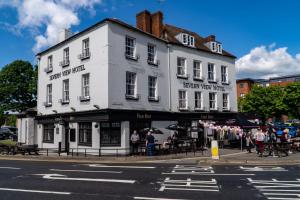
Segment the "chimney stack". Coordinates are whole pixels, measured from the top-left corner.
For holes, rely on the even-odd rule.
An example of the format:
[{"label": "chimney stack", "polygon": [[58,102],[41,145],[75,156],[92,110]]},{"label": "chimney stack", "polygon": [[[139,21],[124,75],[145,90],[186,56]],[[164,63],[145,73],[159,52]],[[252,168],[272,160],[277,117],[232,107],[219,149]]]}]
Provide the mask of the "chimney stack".
[{"label": "chimney stack", "polygon": [[211,42],[215,41],[215,35],[209,35],[209,36],[205,38],[206,43],[207,42]]},{"label": "chimney stack", "polygon": [[157,12],[152,14],[147,10],[144,10],[136,15],[136,27],[141,30],[148,33],[152,34],[157,37],[161,37],[162,32],[163,28],[163,13],[160,11]]},{"label": "chimney stack", "polygon": [[145,32],[151,33],[151,15],[149,11],[147,10],[145,10],[141,12],[136,15],[136,27],[141,30]]},{"label": "chimney stack", "polygon": [[59,34],[59,42],[61,42],[67,39],[73,35],[73,34],[70,29],[64,29],[60,31]]}]

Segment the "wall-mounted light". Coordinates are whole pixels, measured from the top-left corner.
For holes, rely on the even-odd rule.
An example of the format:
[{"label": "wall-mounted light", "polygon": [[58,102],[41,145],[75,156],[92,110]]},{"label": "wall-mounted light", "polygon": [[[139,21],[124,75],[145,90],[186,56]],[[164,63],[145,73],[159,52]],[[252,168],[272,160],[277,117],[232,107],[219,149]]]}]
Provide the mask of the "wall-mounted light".
[{"label": "wall-mounted light", "polygon": [[95,109],[100,109],[100,106],[98,105],[93,105],[93,107],[97,108]]},{"label": "wall-mounted light", "polygon": [[70,109],[74,112],[77,110],[73,107],[70,107]]},{"label": "wall-mounted light", "polygon": [[58,113],[57,110],[52,110],[52,113],[53,111],[56,115]]}]

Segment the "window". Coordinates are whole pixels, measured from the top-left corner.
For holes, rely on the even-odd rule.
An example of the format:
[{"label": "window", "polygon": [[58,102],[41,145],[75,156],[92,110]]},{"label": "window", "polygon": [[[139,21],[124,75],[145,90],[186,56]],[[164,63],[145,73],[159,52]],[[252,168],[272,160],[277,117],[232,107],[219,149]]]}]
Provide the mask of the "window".
[{"label": "window", "polygon": [[239,86],[240,88],[244,88],[244,83],[240,83]]},{"label": "window", "polygon": [[71,128],[69,132],[70,134],[70,142],[76,142],[76,129],[72,128]]},{"label": "window", "polygon": [[133,58],[135,58],[135,47],[136,43],[135,39],[127,36],[126,39],[126,45],[125,49],[126,47],[125,51],[126,57]]},{"label": "window", "polygon": [[217,45],[217,52],[221,54],[222,54],[222,46],[219,42]]},{"label": "window", "polygon": [[215,81],[215,73],[214,64],[210,63],[208,63],[208,81]]},{"label": "window", "polygon": [[224,83],[228,83],[228,78],[227,67],[225,66],[221,66],[221,82]]},{"label": "window", "polygon": [[48,56],[48,66],[47,64],[48,68],[47,66],[47,72],[51,72],[53,69],[53,56],[51,55],[52,56]]},{"label": "window", "polygon": [[48,84],[47,86],[47,90],[46,103],[48,105],[52,105],[52,84]]},{"label": "window", "polygon": [[43,142],[46,143],[54,143],[54,124],[44,124],[43,127]]},{"label": "window", "polygon": [[202,109],[202,96],[201,92],[196,91],[195,94],[195,109]]},{"label": "window", "polygon": [[149,100],[157,100],[157,77],[149,76],[148,79],[148,94]]},{"label": "window", "polygon": [[92,123],[90,122],[82,122],[84,123],[79,123],[79,143],[77,144],[87,146],[92,146]]},{"label": "window", "polygon": [[194,61],[193,66],[193,73],[194,79],[202,79],[201,74],[201,62],[199,61]]},{"label": "window", "polygon": [[121,144],[121,123],[119,122],[101,122],[100,125],[100,131],[101,129],[100,138],[100,145],[103,146],[120,146]]},{"label": "window", "polygon": [[155,45],[149,44],[148,45],[148,63],[152,64],[156,64],[156,49]]},{"label": "window", "polygon": [[244,93],[240,93],[240,97],[244,98],[245,96],[245,94]]},{"label": "window", "polygon": [[216,42],[211,42],[211,51],[216,52],[217,48]]},{"label": "window", "polygon": [[180,40],[181,40],[181,41],[184,45],[188,45],[189,46],[194,47],[195,41],[194,37],[191,35],[184,33],[181,34],[176,38]]},{"label": "window", "polygon": [[90,96],[90,92],[89,87],[90,83],[88,82],[90,82],[89,77],[90,79],[89,74],[85,74],[83,75],[82,76],[82,96],[84,97],[88,97]]},{"label": "window", "polygon": [[67,80],[63,80],[63,96],[62,103],[68,103],[69,101],[69,79],[65,79]]},{"label": "window", "polygon": [[131,97],[135,98],[137,97],[136,92],[136,73],[130,72],[126,72],[126,97]]},{"label": "window", "polygon": [[223,110],[229,110],[229,97],[228,99],[229,95],[226,93],[224,93],[223,96]]},{"label": "window", "polygon": [[182,90],[180,90],[179,93],[179,109],[187,109],[187,92]]},{"label": "window", "polygon": [[84,59],[85,58],[86,58],[90,56],[89,45],[89,38],[88,38],[84,40],[83,39],[82,45],[83,43],[83,53],[82,51],[83,55],[82,55]]},{"label": "window", "polygon": [[186,76],[186,59],[181,57],[177,57],[177,76],[181,76],[182,77]]},{"label": "window", "polygon": [[216,93],[209,93],[209,108],[212,110],[216,110],[217,109],[216,102]]},{"label": "window", "polygon": [[69,48],[65,48],[63,51],[63,61],[59,64],[63,67],[69,65]]}]

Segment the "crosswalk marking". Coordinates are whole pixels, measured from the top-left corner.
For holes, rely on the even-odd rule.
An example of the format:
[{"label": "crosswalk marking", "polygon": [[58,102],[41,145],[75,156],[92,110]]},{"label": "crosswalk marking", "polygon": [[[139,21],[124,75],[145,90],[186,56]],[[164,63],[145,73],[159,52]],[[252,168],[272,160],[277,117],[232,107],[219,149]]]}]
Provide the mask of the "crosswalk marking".
[{"label": "crosswalk marking", "polygon": [[215,179],[207,180],[193,180],[190,178],[189,178],[182,180],[173,180],[168,177],[167,177],[162,184],[159,190],[159,191],[172,190],[176,190],[180,191],[184,190],[189,191],[198,191],[215,192],[219,192],[219,187],[217,186],[217,182]]},{"label": "crosswalk marking", "polygon": [[281,181],[276,179],[266,180],[254,180],[248,177],[248,181],[265,196],[268,198],[266,199],[275,200],[300,200],[300,179],[286,181]]},{"label": "crosswalk marking", "polygon": [[277,172],[288,171],[288,170],[282,167],[274,166],[260,166],[250,167],[246,167],[240,166],[240,169],[247,172]]},{"label": "crosswalk marking", "polygon": [[165,173],[161,173],[164,174],[168,174],[181,175],[194,175],[207,174],[211,174],[215,173],[212,167],[210,166],[204,166],[186,165],[176,165],[172,170],[171,172]]}]

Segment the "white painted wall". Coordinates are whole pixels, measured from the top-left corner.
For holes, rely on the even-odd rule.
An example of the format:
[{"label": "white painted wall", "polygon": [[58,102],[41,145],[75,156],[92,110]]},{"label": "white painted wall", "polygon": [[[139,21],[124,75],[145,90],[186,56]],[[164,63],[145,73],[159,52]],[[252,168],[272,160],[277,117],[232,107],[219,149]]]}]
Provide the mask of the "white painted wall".
[{"label": "white painted wall", "polygon": [[24,118],[19,118],[17,119],[18,137],[18,142],[20,143],[24,143],[30,145],[36,144],[37,142],[35,135],[36,137],[36,121],[31,117],[28,117]]}]

